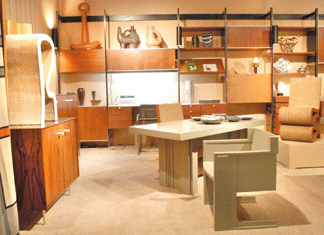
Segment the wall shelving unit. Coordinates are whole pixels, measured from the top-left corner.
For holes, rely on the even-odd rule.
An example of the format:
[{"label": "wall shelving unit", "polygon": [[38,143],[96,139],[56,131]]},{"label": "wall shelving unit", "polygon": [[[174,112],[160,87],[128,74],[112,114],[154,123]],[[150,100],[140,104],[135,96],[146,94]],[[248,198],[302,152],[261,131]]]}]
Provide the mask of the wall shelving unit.
[{"label": "wall shelving unit", "polygon": [[[186,74],[191,74],[185,71],[185,61],[192,58],[183,58],[182,53],[196,53],[200,54],[207,53],[216,53],[215,58],[194,58],[194,60],[203,63],[211,62],[216,64],[221,69],[214,73],[218,76],[223,75],[224,79],[224,99],[227,104],[231,103],[231,91],[229,88],[233,83],[229,80],[235,77],[244,81],[244,76],[233,74],[229,74],[229,61],[231,53],[250,52],[263,53],[268,51],[267,56],[270,62],[270,70],[265,74],[257,74],[251,77],[255,77],[258,82],[252,82],[249,86],[262,83],[262,79],[266,79],[265,83],[269,90],[267,94],[267,98],[262,100],[242,100],[243,106],[251,104],[251,108],[256,103],[266,103],[271,107],[268,113],[270,117],[270,127],[272,131],[273,107],[273,86],[276,80],[283,78],[288,78],[295,75],[304,76],[303,74],[293,72],[286,74],[278,74],[273,65],[277,58],[286,57],[293,59],[297,57],[302,59],[306,64],[312,65],[313,69],[308,75],[318,76],[318,66],[324,64],[323,43],[320,43],[319,37],[323,42],[324,34],[324,27],[318,27],[319,20],[324,20],[324,15],[318,15],[318,9],[309,14],[274,14],[272,7],[267,14],[228,14],[226,7],[222,14],[180,14],[178,9],[177,14],[134,15],[107,16],[105,11],[103,16],[87,16],[88,22],[104,22],[104,30],[107,32],[107,22],[140,21],[150,21],[173,20],[178,21],[177,34],[177,48],[149,49],[139,49],[131,50],[111,49],[107,48],[107,34],[104,34],[105,48],[91,51],[60,51],[60,73],[93,72],[110,73],[133,72],[168,72],[178,72],[178,99],[180,103],[180,76]],[[279,35],[285,31],[307,34],[308,51],[281,52],[275,51],[273,43],[274,32],[273,25],[279,25],[278,30]],[[196,48],[191,47],[187,44],[182,46],[182,36],[189,37],[192,35],[205,32],[213,32],[220,37],[219,45],[209,48],[200,47]],[[215,20],[224,22],[224,26],[180,27],[181,22],[191,20],[198,21]],[[284,21],[286,20],[300,21],[309,20],[314,21],[314,27],[308,27],[282,26],[273,22],[278,21]],[[269,21],[266,26],[245,26],[229,25],[230,20],[265,21]],[[139,58],[159,58],[159,61],[164,61],[164,65],[158,64],[150,64],[148,68],[137,63]],[[81,22],[81,16],[58,16],[61,23],[68,23]],[[242,37],[242,35],[247,35],[248,31],[254,37]],[[125,53],[131,62],[125,63]],[[205,74],[213,74],[213,72],[201,72],[201,77]],[[126,68],[125,64],[131,66]],[[220,66],[220,61],[224,62]],[[122,58],[123,64],[119,59]],[[108,89],[106,94],[108,98]],[[108,107],[107,112],[109,112],[109,104]]]}]

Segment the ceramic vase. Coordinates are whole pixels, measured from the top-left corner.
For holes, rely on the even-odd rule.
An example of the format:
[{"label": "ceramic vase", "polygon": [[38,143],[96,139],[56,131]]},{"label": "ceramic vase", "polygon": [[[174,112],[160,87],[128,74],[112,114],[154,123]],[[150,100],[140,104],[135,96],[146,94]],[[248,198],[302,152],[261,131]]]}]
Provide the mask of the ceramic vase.
[{"label": "ceramic vase", "polygon": [[147,26],[146,40],[146,44],[148,48],[161,48],[161,45],[163,40],[161,35],[157,30],[156,31],[154,26]]},{"label": "ceramic vase", "polygon": [[192,47],[196,48],[199,47],[199,37],[197,36],[193,36],[192,39]]},{"label": "ceramic vase", "polygon": [[208,33],[203,33],[202,36],[203,43],[205,47],[211,47],[212,45],[213,40],[213,36],[212,32]]},{"label": "ceramic vase", "polygon": [[84,88],[78,88],[77,93],[78,93],[79,105],[79,106],[83,106],[84,104],[85,92]]},{"label": "ceramic vase", "polygon": [[140,41],[139,35],[137,34],[135,28],[134,30],[134,25],[133,27],[132,25],[130,30],[125,30],[122,34],[121,29],[121,27],[118,27],[117,36],[118,42],[120,43],[121,49],[125,49],[127,44],[128,46],[129,44],[129,48],[133,49],[136,48]]}]

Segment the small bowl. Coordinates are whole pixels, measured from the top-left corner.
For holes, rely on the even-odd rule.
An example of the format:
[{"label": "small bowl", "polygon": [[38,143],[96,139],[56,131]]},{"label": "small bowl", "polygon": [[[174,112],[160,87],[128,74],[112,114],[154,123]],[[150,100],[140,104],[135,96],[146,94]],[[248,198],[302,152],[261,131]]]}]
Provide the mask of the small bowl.
[{"label": "small bowl", "polygon": [[98,106],[101,101],[102,100],[90,100],[93,106]]}]

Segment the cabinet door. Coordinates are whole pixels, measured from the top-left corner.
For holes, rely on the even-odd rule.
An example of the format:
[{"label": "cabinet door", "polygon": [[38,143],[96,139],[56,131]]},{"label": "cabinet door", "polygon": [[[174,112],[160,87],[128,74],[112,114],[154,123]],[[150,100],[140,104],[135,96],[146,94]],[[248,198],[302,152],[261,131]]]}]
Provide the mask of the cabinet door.
[{"label": "cabinet door", "polygon": [[107,140],[108,138],[107,117],[107,107],[103,106],[98,106],[96,107],[79,107],[79,130],[80,140]]},{"label": "cabinet door", "polygon": [[201,111],[201,115],[205,115],[220,114],[226,114],[227,112],[227,104],[204,104],[200,106]]},{"label": "cabinet door", "polygon": [[69,187],[69,186],[79,175],[79,170],[78,153],[76,143],[77,145],[76,138],[76,125],[75,120],[70,120],[70,121],[63,123],[59,126],[60,130],[60,131],[64,132],[64,138],[62,138],[63,143],[61,143],[62,149],[63,147],[63,158],[64,178],[64,184],[65,188]]},{"label": "cabinet door", "polygon": [[184,118],[185,119],[190,119],[192,117],[197,117],[201,116],[200,105],[182,105],[183,112]]},{"label": "cabinet door", "polygon": [[61,146],[62,140],[64,138],[64,134],[59,127],[61,125],[57,125],[42,130],[42,146],[44,166],[44,174],[46,201],[46,209],[48,209],[57,199],[65,189],[64,181],[63,156],[63,146]]},{"label": "cabinet door", "polygon": [[228,103],[262,103],[271,102],[271,74],[250,74],[252,75],[244,74],[228,74]]},{"label": "cabinet door", "polygon": [[108,123],[109,129],[116,129],[123,128],[127,128],[132,125],[132,108],[130,107],[109,107],[108,110]]},{"label": "cabinet door", "polygon": [[318,50],[319,48],[318,53],[318,62],[324,62],[324,27],[320,27],[319,30],[319,45],[318,45],[319,47]]},{"label": "cabinet door", "polygon": [[228,47],[270,47],[270,27],[237,27],[233,26],[235,27],[228,27],[228,39],[227,41]]}]

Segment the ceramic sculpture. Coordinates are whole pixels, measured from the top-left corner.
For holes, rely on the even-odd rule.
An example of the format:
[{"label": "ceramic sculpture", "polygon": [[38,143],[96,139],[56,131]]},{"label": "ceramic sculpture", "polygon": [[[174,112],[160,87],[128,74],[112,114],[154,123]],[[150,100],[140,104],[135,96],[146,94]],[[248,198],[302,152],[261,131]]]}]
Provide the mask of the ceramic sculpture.
[{"label": "ceramic sculpture", "polygon": [[163,41],[163,39],[160,33],[157,30],[156,31],[154,26],[147,26],[146,40],[146,44],[148,47],[149,48],[161,48],[161,45]]},{"label": "ceramic sculpture", "polygon": [[89,10],[90,10],[90,6],[86,3],[82,3],[78,5],[78,9],[81,14],[82,20],[81,39],[82,44],[72,44],[70,45],[71,49],[96,49],[101,47],[101,43],[98,41],[96,41],[89,43],[89,35],[87,23],[87,17],[86,15]]},{"label": "ceramic sculpture", "polygon": [[298,42],[299,41],[297,36],[288,36],[284,37],[282,36],[280,37],[279,38],[279,42],[280,48],[282,52],[293,52],[293,49],[294,47]]},{"label": "ceramic sculpture", "polygon": [[122,34],[121,29],[121,27],[118,27],[117,37],[119,44],[120,42],[121,49],[125,49],[127,44],[128,46],[129,44],[129,48],[134,49],[132,48],[136,48],[139,43],[139,37],[134,28],[132,25],[130,30],[125,30]]}]

